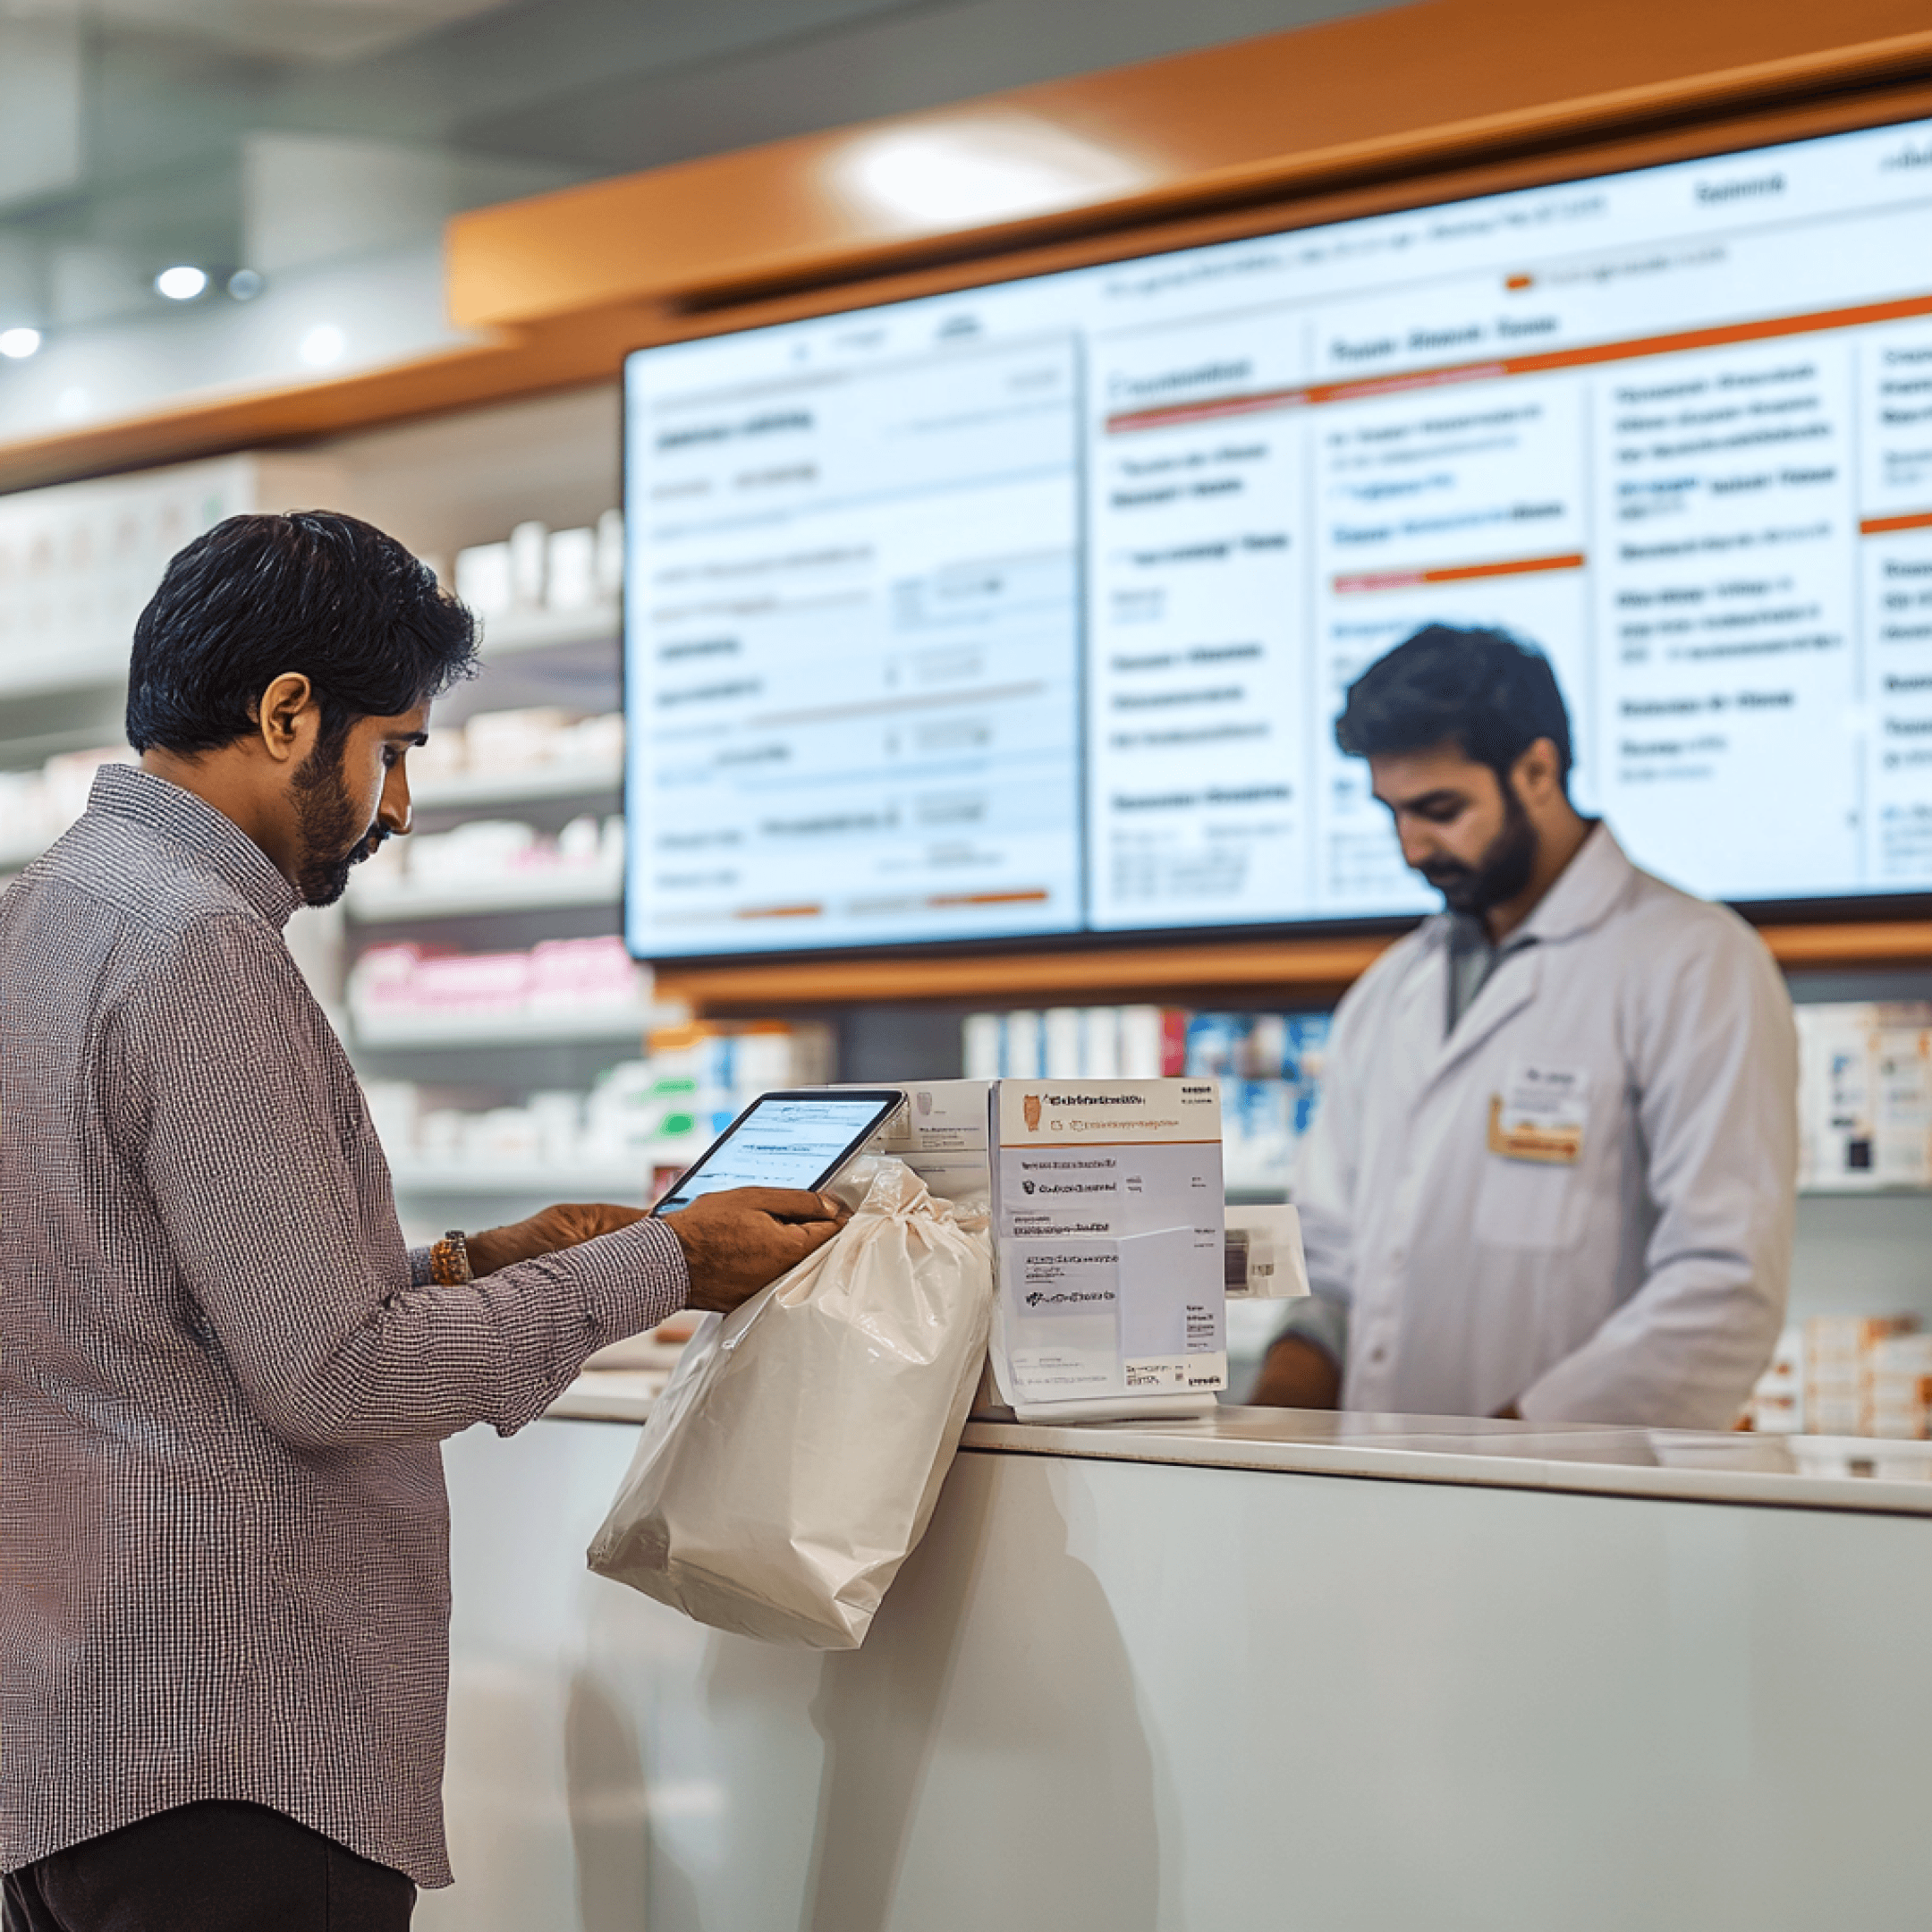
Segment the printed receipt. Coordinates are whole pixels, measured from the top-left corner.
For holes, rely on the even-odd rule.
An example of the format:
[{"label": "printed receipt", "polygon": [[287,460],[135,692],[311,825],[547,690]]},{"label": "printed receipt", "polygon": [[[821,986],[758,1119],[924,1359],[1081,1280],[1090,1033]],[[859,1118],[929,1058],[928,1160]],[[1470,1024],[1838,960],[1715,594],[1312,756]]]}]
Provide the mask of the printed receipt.
[{"label": "printed receipt", "polygon": [[1149,1081],[1000,1081],[990,1108],[997,1154],[994,1176],[1002,1289],[994,1367],[1008,1401],[1030,1403],[1147,1394],[1193,1394],[1226,1385],[1219,1090],[1211,1080],[1166,1080]]}]

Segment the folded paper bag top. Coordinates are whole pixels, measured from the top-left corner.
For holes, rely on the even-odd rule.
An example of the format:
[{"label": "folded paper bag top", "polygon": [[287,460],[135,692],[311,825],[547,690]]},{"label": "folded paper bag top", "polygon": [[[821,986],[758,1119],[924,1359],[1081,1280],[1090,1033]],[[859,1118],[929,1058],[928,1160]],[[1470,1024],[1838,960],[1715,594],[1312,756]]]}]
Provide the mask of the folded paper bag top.
[{"label": "folded paper bag top", "polygon": [[727,1317],[707,1316],[645,1424],[637,1453],[588,1555],[590,1568],[719,1629],[777,1642],[838,1650],[860,1645],[887,1588],[924,1531],[957,1445],[985,1359],[994,1288],[985,1215],[936,1199],[901,1161],[881,1157],[843,1233]]}]

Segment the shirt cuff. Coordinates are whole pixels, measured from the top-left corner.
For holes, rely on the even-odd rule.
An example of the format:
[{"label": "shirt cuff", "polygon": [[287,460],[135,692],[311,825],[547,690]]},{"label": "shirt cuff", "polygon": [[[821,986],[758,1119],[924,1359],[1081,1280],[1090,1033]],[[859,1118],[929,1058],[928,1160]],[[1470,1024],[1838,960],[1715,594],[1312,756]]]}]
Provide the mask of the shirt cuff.
[{"label": "shirt cuff", "polygon": [[578,1284],[583,1309],[599,1347],[649,1330],[686,1305],[691,1285],[682,1245],[663,1219],[646,1217],[631,1225],[562,1251]]}]

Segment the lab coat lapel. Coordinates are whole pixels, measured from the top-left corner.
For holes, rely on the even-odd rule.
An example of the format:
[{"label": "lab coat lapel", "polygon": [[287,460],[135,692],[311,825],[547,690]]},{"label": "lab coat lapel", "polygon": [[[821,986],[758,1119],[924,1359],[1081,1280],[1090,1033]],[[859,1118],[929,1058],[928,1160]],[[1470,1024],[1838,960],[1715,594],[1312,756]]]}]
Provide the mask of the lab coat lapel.
[{"label": "lab coat lapel", "polygon": [[1546,948],[1533,944],[1503,958],[1452,1034],[1444,1042],[1424,1085],[1432,1086],[1445,1076],[1535,1001],[1539,991]]},{"label": "lab coat lapel", "polygon": [[[1537,999],[1549,947],[1590,930],[1602,922],[1629,888],[1633,869],[1605,824],[1595,825],[1576,855],[1525,922],[1522,933],[1535,941],[1501,961],[1453,1034],[1447,1038],[1429,1068],[1425,1088],[1443,1078]],[[1438,989],[1439,1012],[1446,1013],[1447,940],[1441,948],[1440,973],[1429,976]]]}]

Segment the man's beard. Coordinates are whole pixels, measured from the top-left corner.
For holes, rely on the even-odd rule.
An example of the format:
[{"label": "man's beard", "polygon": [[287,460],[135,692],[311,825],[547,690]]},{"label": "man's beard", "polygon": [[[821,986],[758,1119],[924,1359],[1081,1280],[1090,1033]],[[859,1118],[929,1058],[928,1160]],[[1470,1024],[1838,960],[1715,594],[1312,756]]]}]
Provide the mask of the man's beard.
[{"label": "man's beard", "polygon": [[1537,834],[1521,802],[1505,777],[1503,783],[1505,809],[1504,823],[1475,865],[1445,858],[1432,859],[1419,869],[1428,882],[1441,892],[1449,909],[1462,915],[1478,916],[1520,895],[1530,884],[1538,850]]},{"label": "man's beard", "polygon": [[318,742],[295,774],[292,783],[301,847],[301,869],[294,883],[304,904],[318,907],[333,904],[343,894],[352,866],[369,858],[387,835],[379,825],[364,825],[343,782],[339,749]]}]

